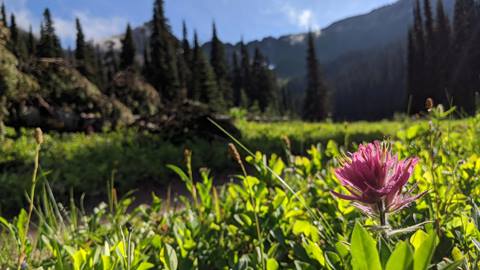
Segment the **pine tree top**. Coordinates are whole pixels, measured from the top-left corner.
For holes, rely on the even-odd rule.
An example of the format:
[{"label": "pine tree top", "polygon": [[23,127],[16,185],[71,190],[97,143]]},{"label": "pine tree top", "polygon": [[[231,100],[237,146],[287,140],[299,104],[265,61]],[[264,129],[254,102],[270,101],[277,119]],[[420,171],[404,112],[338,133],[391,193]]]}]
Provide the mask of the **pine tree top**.
[{"label": "pine tree top", "polygon": [[7,24],[7,19],[6,10],[4,2],[2,2],[2,4],[0,8],[0,15],[2,16],[1,21],[5,27],[9,26]]}]

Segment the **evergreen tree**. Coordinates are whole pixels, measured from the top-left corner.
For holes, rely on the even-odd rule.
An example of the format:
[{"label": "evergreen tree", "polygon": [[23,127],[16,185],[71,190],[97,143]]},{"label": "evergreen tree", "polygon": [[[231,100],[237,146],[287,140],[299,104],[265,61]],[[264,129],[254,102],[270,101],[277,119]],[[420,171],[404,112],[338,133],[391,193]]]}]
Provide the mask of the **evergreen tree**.
[{"label": "evergreen tree", "polygon": [[252,103],[257,103],[260,107],[261,111],[264,111],[265,107],[266,107],[265,104],[260,105],[260,91],[264,91],[263,90],[259,84],[260,83],[265,63],[265,60],[258,47],[255,47],[253,60],[251,66],[251,94],[250,98]]},{"label": "evergreen tree", "polygon": [[192,96],[188,92],[191,87],[192,76],[191,71],[192,62],[191,51],[190,45],[188,39],[188,35],[186,25],[184,20],[182,26],[183,30],[182,49],[182,53],[178,57],[177,64],[178,62],[178,70],[180,86],[181,86],[182,98],[188,98]]},{"label": "evergreen tree", "polygon": [[109,47],[104,55],[103,64],[104,62],[105,71],[105,75],[108,83],[111,83],[114,77],[118,70],[118,63],[116,54],[114,48],[114,43],[110,41],[107,45]]},{"label": "evergreen tree", "polygon": [[55,33],[55,30],[49,9],[47,8],[44,12],[43,16],[44,18],[41,27],[40,40],[37,49],[37,53],[38,57],[52,58],[53,57],[62,57],[62,51],[59,39]]},{"label": "evergreen tree", "polygon": [[276,80],[272,73],[269,69],[267,62],[265,58],[257,47],[255,50],[253,62],[252,67],[252,84],[254,96],[253,97],[255,103],[256,101],[261,111],[261,112],[265,112],[268,106],[276,107],[276,103],[275,99],[276,95]]},{"label": "evergreen tree", "polygon": [[149,49],[148,44],[145,44],[143,54],[143,65],[142,74],[147,78],[151,77],[149,73],[151,69],[150,66]]},{"label": "evergreen tree", "polygon": [[177,57],[178,78],[179,82],[179,89],[178,98],[181,100],[188,99],[188,91],[190,80],[191,74],[190,76],[189,64],[184,58],[183,54],[178,54]]},{"label": "evergreen tree", "polygon": [[175,49],[167,23],[167,21],[164,15],[163,0],[156,0],[154,6],[153,25],[153,29],[150,41],[151,54],[149,66],[150,68],[149,75],[149,79],[153,86],[160,92],[161,96],[167,100],[172,100],[176,97],[179,84]]},{"label": "evergreen tree", "polygon": [[190,85],[192,86],[188,89],[188,98],[194,100],[199,100],[201,95],[199,90],[200,88],[200,65],[199,65],[202,52],[199,45],[198,36],[195,30],[194,32],[192,56],[191,70],[192,74]]},{"label": "evergreen tree", "polygon": [[97,50],[96,46],[92,43],[91,42],[87,42],[85,46],[86,57],[85,64],[87,69],[87,73],[85,75],[89,80],[95,84],[100,88],[100,86],[101,76],[100,78],[101,70],[100,72],[101,66],[97,65],[98,61],[97,56]]},{"label": "evergreen tree", "polygon": [[10,40],[12,43],[13,48],[18,45],[19,38],[19,34],[16,23],[15,15],[13,14],[11,14],[10,27],[9,26],[10,32]]},{"label": "evergreen tree", "polygon": [[426,43],[428,47],[432,46],[435,44],[434,35],[434,21],[432,13],[432,9],[431,7],[430,0],[424,0],[424,6],[425,26],[425,33]]},{"label": "evergreen tree", "polygon": [[33,34],[32,28],[30,25],[29,30],[27,42],[27,47],[28,55],[31,57],[36,55],[36,40]]},{"label": "evergreen tree", "polygon": [[0,8],[1,20],[1,21],[6,28],[8,26],[7,22],[7,18],[5,5],[3,1],[2,4]]},{"label": "evergreen tree", "polygon": [[475,20],[475,5],[473,0],[458,0],[455,2],[454,15],[454,31],[455,35],[454,40],[454,56],[455,62],[453,66],[451,81],[452,86],[452,95],[453,103],[466,113],[473,114],[475,110],[475,90],[472,84],[474,74],[472,72],[471,62],[470,59],[472,50],[470,49],[475,47],[479,44],[473,45],[473,35]]},{"label": "evergreen tree", "polygon": [[436,49],[436,46],[434,38],[434,23],[430,1],[431,0],[424,0],[424,10],[423,8],[425,19],[424,24],[425,57],[424,74],[429,74],[428,78],[425,78],[424,91],[426,96],[438,101],[439,92],[437,88],[436,76],[432,76],[436,65],[436,57],[434,53]]},{"label": "evergreen tree", "polygon": [[212,28],[212,36],[211,45],[210,62],[215,73],[216,78],[217,86],[219,90],[222,94],[224,99],[229,105],[232,104],[232,90],[228,81],[228,73],[226,60],[225,49],[223,44],[218,37],[215,23],[213,23]]},{"label": "evergreen tree", "polygon": [[450,22],[448,17],[445,12],[443,2],[443,0],[437,0],[436,22],[435,42],[439,45],[446,45],[446,47],[449,47],[451,42],[451,31]]},{"label": "evergreen tree", "polygon": [[76,26],[77,34],[76,38],[75,59],[77,68],[81,74],[85,75],[86,77],[89,72],[88,70],[87,55],[87,46],[85,41],[85,37],[83,31],[79,18],[76,18]]},{"label": "evergreen tree", "polygon": [[94,58],[96,73],[97,74],[96,78],[96,82],[97,86],[101,89],[105,89],[106,87],[106,78],[105,71],[102,54],[99,44],[98,46],[98,43],[95,47]]},{"label": "evergreen tree", "polygon": [[327,104],[326,100],[327,94],[327,89],[323,81],[319,65],[316,54],[314,40],[314,36],[312,32],[309,32],[308,37],[307,60],[306,58],[307,66],[307,85],[306,94],[304,102],[303,113],[303,119],[310,121],[319,121],[324,120],[327,116]]},{"label": "evergreen tree", "polygon": [[232,78],[233,100],[233,106],[238,107],[242,106],[246,106],[248,104],[242,104],[242,91],[243,93],[242,84],[242,72],[239,64],[238,61],[237,53],[233,51],[232,58],[232,73],[231,78]]},{"label": "evergreen tree", "polygon": [[409,72],[408,79],[409,77],[408,90],[408,100],[410,103],[410,113],[415,113],[424,110],[424,103],[426,99],[430,97],[425,88],[426,84],[425,83],[426,78],[425,75],[425,39],[423,19],[419,0],[416,0],[413,12],[414,14],[414,23],[411,31],[412,33],[413,45],[409,54],[412,54]]},{"label": "evergreen tree", "polygon": [[25,44],[20,35],[17,26],[15,16],[14,14],[11,14],[10,29],[10,33],[9,48],[18,58],[22,59],[22,60],[26,58],[27,51],[26,50]]},{"label": "evergreen tree", "polygon": [[469,81],[468,85],[471,92],[469,95],[474,98],[474,101],[471,108],[468,112],[473,114],[479,112],[479,104],[480,78],[480,51],[477,44],[480,44],[480,4],[477,0],[475,3],[470,2],[470,5],[475,7],[473,8],[472,23],[473,24],[471,36],[467,49],[469,56],[468,56],[469,77]]},{"label": "evergreen tree", "polygon": [[218,89],[214,72],[207,59],[199,43],[197,34],[195,31],[194,36],[193,61],[192,72],[192,87],[190,95],[195,99],[203,103],[208,104],[212,108],[218,111],[221,111],[225,109],[225,106],[222,95]]},{"label": "evergreen tree", "polygon": [[415,59],[416,55],[415,50],[416,49],[415,42],[414,34],[412,29],[409,29],[408,33],[407,56],[407,101],[407,111],[410,112],[412,111],[413,99],[414,91],[412,90],[416,88],[415,81]]},{"label": "evergreen tree", "polygon": [[97,65],[95,57],[96,54],[95,47],[91,44],[85,41],[85,36],[80,21],[77,17],[76,22],[76,27],[77,33],[76,42],[76,46],[74,54],[74,61],[78,71],[93,83],[98,83],[100,78],[99,77]]},{"label": "evergreen tree", "polygon": [[120,59],[120,68],[123,69],[134,66],[135,64],[135,56],[136,52],[132,31],[130,24],[127,25],[127,26],[125,35],[123,40],[122,41],[122,49]]},{"label": "evergreen tree", "polygon": [[436,68],[434,72],[436,78],[439,95],[437,98],[437,102],[445,105],[449,105],[449,79],[450,73],[451,51],[451,33],[450,22],[448,17],[445,12],[443,4],[443,0],[437,0],[436,22],[435,41],[436,47],[435,54],[436,64]]},{"label": "evergreen tree", "polygon": [[253,101],[252,95],[253,96],[254,95],[251,90],[252,90],[251,83],[251,78],[250,59],[247,47],[246,46],[242,40],[240,44],[241,62],[240,64],[241,74],[242,87],[241,87],[247,96],[248,100],[248,106],[252,105]]},{"label": "evergreen tree", "polygon": [[187,28],[184,20],[182,23],[182,30],[183,36],[182,43],[183,57],[188,64],[191,65],[192,58],[190,44],[189,44]]}]

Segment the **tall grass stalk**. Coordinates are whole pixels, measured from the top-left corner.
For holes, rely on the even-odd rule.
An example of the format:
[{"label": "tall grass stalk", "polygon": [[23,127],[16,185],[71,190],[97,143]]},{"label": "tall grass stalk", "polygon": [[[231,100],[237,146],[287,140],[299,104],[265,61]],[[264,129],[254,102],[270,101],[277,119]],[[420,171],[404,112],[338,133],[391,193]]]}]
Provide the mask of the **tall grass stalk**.
[{"label": "tall grass stalk", "polygon": [[248,180],[248,175],[239,153],[234,144],[230,143],[229,145],[229,151],[232,157],[234,158],[241,168],[245,179],[245,181],[248,185],[248,191],[250,202],[253,208],[256,228],[257,235],[260,246],[260,257],[262,268],[264,270],[266,270],[266,266],[264,256],[264,243],[259,221],[257,210],[257,204],[254,197],[254,193],[253,188]]},{"label": "tall grass stalk", "polygon": [[35,192],[37,181],[37,177],[39,166],[39,161],[41,146],[43,142],[43,131],[38,127],[35,131],[35,138],[36,144],[34,164],[34,168],[32,178],[32,183],[29,195],[29,203],[28,214],[27,219],[25,225],[25,230],[23,235],[21,235],[20,244],[20,251],[18,259],[18,264],[17,269],[20,270],[26,259],[26,244],[30,228],[30,224],[33,211],[34,208]]}]

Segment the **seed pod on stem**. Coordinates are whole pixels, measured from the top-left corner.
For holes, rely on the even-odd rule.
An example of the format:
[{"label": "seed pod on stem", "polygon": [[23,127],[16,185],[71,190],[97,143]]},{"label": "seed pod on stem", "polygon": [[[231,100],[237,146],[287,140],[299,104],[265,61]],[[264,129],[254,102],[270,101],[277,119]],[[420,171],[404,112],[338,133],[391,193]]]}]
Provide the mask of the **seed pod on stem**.
[{"label": "seed pod on stem", "polygon": [[43,133],[41,129],[36,127],[34,136],[37,144],[40,145],[42,144],[44,140],[43,135]]},{"label": "seed pod on stem", "polygon": [[247,175],[246,170],[244,166],[240,155],[237,148],[236,147],[233,143],[229,143],[228,146],[229,153],[232,158],[238,163],[242,170],[245,176]]}]

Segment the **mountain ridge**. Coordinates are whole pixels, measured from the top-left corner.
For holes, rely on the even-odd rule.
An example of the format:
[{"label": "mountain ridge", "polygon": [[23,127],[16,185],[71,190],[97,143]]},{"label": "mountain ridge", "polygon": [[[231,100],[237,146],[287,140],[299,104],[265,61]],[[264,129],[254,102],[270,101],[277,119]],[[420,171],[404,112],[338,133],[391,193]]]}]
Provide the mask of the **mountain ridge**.
[{"label": "mountain ridge", "polygon": [[[368,119],[379,119],[392,116],[389,107],[399,111],[404,111],[405,99],[405,84],[406,46],[408,29],[413,22],[413,11],[415,0],[397,0],[399,1],[374,9],[367,13],[354,16],[334,22],[320,31],[315,40],[316,51],[326,80],[331,90],[334,107],[350,106],[346,100],[356,95],[355,102],[374,103],[376,99],[381,102],[379,97],[387,95],[393,97],[388,106],[384,104],[374,104],[365,109],[372,112]],[[287,82],[286,88],[295,107],[301,108],[304,91],[306,48],[305,37],[307,33],[298,33],[277,37],[266,37],[246,43],[247,48],[252,56],[258,46],[283,82]],[[141,27],[134,29],[134,38],[137,46],[139,60],[148,39],[148,22]],[[232,53],[240,51],[240,43],[224,43],[228,59],[230,62]],[[448,16],[452,17],[455,0],[442,0]],[[340,115],[340,119],[355,119],[358,115],[341,115],[337,110],[336,115]],[[210,43],[208,42],[201,46],[208,55],[210,51]],[[432,5],[434,15],[436,8],[436,0]],[[121,35],[118,35],[116,44],[120,44]]]},{"label": "mountain ridge", "polygon": [[[332,23],[321,30],[315,41],[320,62],[324,65],[333,62],[343,55],[356,51],[369,50],[375,47],[381,48],[393,42],[399,42],[406,41],[407,31],[413,19],[412,13],[414,0],[399,0],[399,1],[374,9],[366,13],[342,19]],[[295,33],[281,36],[277,38],[269,36],[246,43],[248,49],[253,52],[255,47],[259,47],[275,68],[278,74],[284,78],[292,78],[304,75],[305,43],[305,37],[307,33]],[[133,34],[139,56],[143,54],[145,46],[149,39],[150,30],[147,22],[141,26],[134,28]],[[238,50],[240,42],[235,43],[225,43],[226,50],[229,55],[234,51]],[[101,42],[104,44],[109,41],[113,41],[116,48],[120,48],[122,35],[118,35]],[[454,0],[444,0],[444,4],[448,14],[453,14]],[[211,43],[207,42],[202,45],[204,49],[208,54]]]}]

